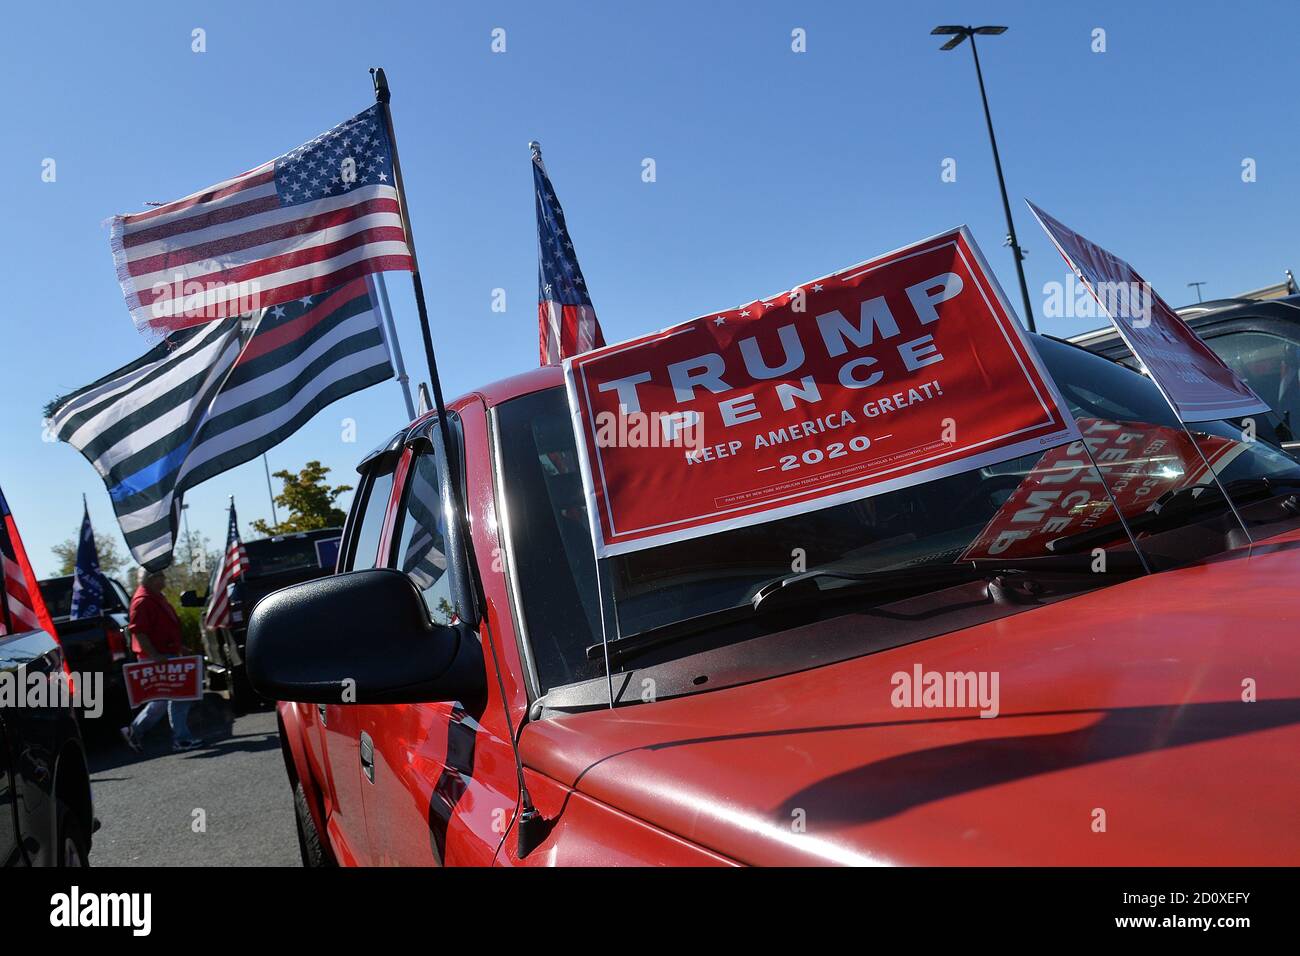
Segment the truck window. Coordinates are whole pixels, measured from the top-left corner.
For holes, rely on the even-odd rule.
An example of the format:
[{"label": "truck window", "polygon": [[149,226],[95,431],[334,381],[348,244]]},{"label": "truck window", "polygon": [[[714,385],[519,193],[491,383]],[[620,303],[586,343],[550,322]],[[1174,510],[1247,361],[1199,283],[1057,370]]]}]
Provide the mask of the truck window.
[{"label": "truck window", "polygon": [[356,533],[354,546],[350,550],[348,568],[341,570],[361,570],[375,567],[379,564],[378,547],[393,483],[393,474],[391,470],[384,473],[372,475],[367,484],[366,495],[359,521],[359,527]]},{"label": "truck window", "polygon": [[1209,339],[1207,343],[1229,366],[1249,384],[1262,400],[1269,403],[1293,431],[1300,427],[1300,344],[1284,337],[1260,332],[1247,331],[1230,333]]},{"label": "truck window", "polygon": [[407,481],[397,548],[398,568],[409,576],[421,592],[433,622],[449,624],[453,615],[453,602],[447,565],[439,471],[434,453],[430,451],[416,457]]}]

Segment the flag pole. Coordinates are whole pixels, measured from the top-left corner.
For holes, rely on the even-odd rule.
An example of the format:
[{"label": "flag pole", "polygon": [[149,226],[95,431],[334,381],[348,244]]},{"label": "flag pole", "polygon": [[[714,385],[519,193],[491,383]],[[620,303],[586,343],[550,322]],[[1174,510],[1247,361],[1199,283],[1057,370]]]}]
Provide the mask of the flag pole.
[{"label": "flag pole", "polygon": [[[273,524],[279,526],[278,516],[275,505],[271,474],[269,470],[269,463],[266,453],[262,455],[272,514]],[[230,498],[231,507],[233,508],[233,494]]]},{"label": "flag pole", "polygon": [[402,393],[409,421],[415,420],[416,414],[409,387],[409,381],[396,330],[383,272],[368,274],[366,278],[372,299],[377,304],[391,357],[393,361],[397,380]]},{"label": "flag pole", "polygon": [[[392,155],[395,184],[406,243],[412,260],[412,279],[426,360],[429,371],[436,409],[439,417],[444,445],[450,451],[450,434],[445,420],[446,412],[433,346],[426,302],[413,235],[390,107],[391,94],[383,68],[370,68],[377,101],[381,107]],[[457,484],[452,482],[453,491],[459,499]]]},{"label": "flag pole", "polygon": [[[441,440],[450,467],[454,452],[444,399],[434,353],[426,303],[410,221],[390,107],[391,94],[383,68],[370,68],[377,101],[381,107],[391,150],[396,191],[407,245],[412,260],[412,279]],[[534,805],[526,783],[523,764],[518,748],[515,725],[507,701],[490,620],[489,607],[483,606],[481,617],[497,678],[498,691],[503,704],[519,788],[519,805],[515,823],[518,856],[522,858],[528,854],[545,835],[549,827]],[[459,480],[451,480],[449,484],[452,506],[457,515],[467,517]],[[472,559],[469,572],[477,585],[476,592],[484,593]]]},{"label": "flag pole", "polygon": [[[447,414],[433,347],[427,308],[404,188],[404,184],[390,107],[391,93],[383,68],[371,68],[370,72],[375,90],[376,101],[380,105],[392,154],[392,161],[400,215],[412,264],[412,279],[426,360],[429,372],[438,424],[443,446],[448,456],[452,454],[453,445],[447,419]],[[453,504],[460,513],[465,514],[459,482],[451,481],[450,485]]]}]

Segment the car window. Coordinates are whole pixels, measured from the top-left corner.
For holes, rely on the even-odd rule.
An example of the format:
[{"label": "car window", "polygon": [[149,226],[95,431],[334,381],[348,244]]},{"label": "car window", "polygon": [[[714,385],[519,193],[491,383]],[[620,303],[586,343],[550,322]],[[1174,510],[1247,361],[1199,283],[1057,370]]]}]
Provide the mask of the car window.
[{"label": "car window", "polygon": [[397,552],[398,557],[397,568],[407,574],[421,592],[433,622],[449,624],[453,616],[453,601],[447,567],[444,515],[440,491],[440,475],[434,453],[430,450],[416,457],[406,482],[405,497],[401,513]]},{"label": "car window", "polygon": [[1232,332],[1209,339],[1207,343],[1232,369],[1246,381],[1263,400],[1269,403],[1293,431],[1300,429],[1300,343],[1281,336],[1255,331]]},{"label": "car window", "polygon": [[360,570],[376,567],[379,562],[378,548],[387,508],[393,485],[393,472],[388,472],[375,475],[369,481],[359,527],[355,535],[354,544],[350,551],[348,570]]}]

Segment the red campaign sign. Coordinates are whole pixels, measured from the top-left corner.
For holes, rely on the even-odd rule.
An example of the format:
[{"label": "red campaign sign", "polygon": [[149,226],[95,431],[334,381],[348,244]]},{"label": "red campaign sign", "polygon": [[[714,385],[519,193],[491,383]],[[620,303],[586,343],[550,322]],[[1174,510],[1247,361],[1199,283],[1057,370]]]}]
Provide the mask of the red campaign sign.
[{"label": "red campaign sign", "polygon": [[1269,412],[1270,408],[1227,366],[1126,261],[1099,247],[1029,202],[1030,208],[1067,263],[1092,294],[1133,353],[1143,364],[1182,422],[1191,423]]},{"label": "red campaign sign", "polygon": [[[1203,436],[1198,450],[1185,430],[1142,423],[1080,418],[1081,440],[1047,451],[999,509],[980,534],[957,560],[962,562],[975,559],[1035,557],[1050,553],[1048,542],[1112,524],[1116,540],[1128,538],[1115,517],[1110,495],[1127,519],[1145,512],[1165,493],[1200,484],[1213,484],[1212,467],[1217,473],[1246,448],[1244,443],[1216,436]],[[1089,459],[1089,451],[1105,479],[1105,485]]]},{"label": "red campaign sign", "polygon": [[882,493],[1053,447],[1078,437],[1078,429],[965,226],[771,297],[580,355],[564,365],[596,549],[602,557],[764,522]]},{"label": "red campaign sign", "polygon": [[123,665],[123,672],[129,704],[132,708],[153,700],[196,700],[202,698],[203,660],[202,656],[173,657],[163,661],[146,660]]}]

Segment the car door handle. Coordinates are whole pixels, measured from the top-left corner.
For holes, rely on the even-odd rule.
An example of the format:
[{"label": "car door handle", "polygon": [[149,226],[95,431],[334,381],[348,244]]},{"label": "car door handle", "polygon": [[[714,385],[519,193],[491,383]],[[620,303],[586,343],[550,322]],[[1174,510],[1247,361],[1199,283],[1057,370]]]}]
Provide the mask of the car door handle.
[{"label": "car door handle", "polygon": [[359,742],[359,751],[362,768],[368,780],[373,783],[375,778],[373,741],[369,734],[363,731],[360,735]]}]

